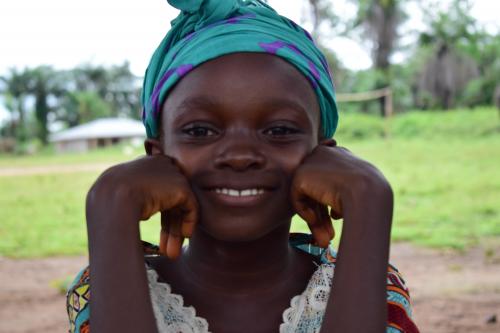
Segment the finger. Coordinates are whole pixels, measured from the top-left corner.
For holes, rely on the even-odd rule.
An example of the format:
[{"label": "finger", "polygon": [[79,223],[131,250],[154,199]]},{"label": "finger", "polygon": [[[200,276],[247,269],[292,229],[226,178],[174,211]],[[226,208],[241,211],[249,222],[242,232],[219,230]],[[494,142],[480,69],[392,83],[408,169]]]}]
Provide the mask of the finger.
[{"label": "finger", "polygon": [[313,233],[313,236],[318,246],[325,248],[328,247],[329,243],[333,236],[332,231],[332,223],[329,215],[327,206],[316,204],[315,211],[317,216],[317,220],[320,221],[317,225],[310,229]]},{"label": "finger", "polygon": [[327,207],[316,202],[309,198],[305,197],[295,201],[294,204],[297,213],[306,221],[316,243],[321,247],[327,247],[333,236],[331,221],[329,216]]},{"label": "finger", "polygon": [[318,224],[317,217],[317,215],[313,208],[314,207],[311,203],[309,199],[304,197],[305,198],[298,198],[292,201],[292,203],[296,212],[309,226],[309,227],[314,226]]},{"label": "finger", "polygon": [[331,138],[327,139],[325,139],[320,142],[319,144],[325,146],[332,147],[336,147],[337,145],[337,143],[335,139]]},{"label": "finger", "polygon": [[168,232],[162,229],[160,232],[159,249],[160,254],[165,255],[166,255],[166,251],[168,240]]},{"label": "finger", "polygon": [[166,208],[170,221],[177,221],[181,222],[181,228],[178,233],[184,237],[191,237],[198,219],[198,205],[195,197],[193,193],[188,189],[185,191],[177,192],[169,198],[171,200]]},{"label": "finger", "polygon": [[198,218],[198,205],[196,200],[193,194],[189,194],[186,200],[183,208],[184,212],[182,219],[182,223],[180,232],[183,237],[191,237],[194,231]]},{"label": "finger", "polygon": [[181,224],[180,220],[174,221],[171,220],[169,224],[170,228],[169,230],[167,246],[166,251],[168,258],[175,259],[179,257],[181,253],[184,237],[182,237],[181,232]]},{"label": "finger", "polygon": [[330,217],[335,220],[340,220],[342,217],[343,219],[344,214],[342,210],[342,203],[339,198],[333,206],[330,206]]},{"label": "finger", "polygon": [[306,197],[298,186],[293,186],[291,190],[291,201],[296,213],[305,221],[310,225],[314,225],[316,222],[316,216],[315,212],[311,208],[310,200],[307,196]]},{"label": "finger", "polygon": [[161,212],[161,222],[160,239],[159,246],[160,252],[162,255],[166,255],[166,251],[168,240],[168,233],[169,229],[168,220],[168,216],[167,212]]}]

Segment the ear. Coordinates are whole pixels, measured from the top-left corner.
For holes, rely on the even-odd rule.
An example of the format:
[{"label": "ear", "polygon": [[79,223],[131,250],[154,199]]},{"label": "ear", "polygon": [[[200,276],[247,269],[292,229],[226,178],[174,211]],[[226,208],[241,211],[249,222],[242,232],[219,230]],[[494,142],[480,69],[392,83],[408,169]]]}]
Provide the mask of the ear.
[{"label": "ear", "polygon": [[331,138],[322,138],[319,143],[319,145],[322,145],[332,147],[336,147],[337,145],[337,143],[335,139]]},{"label": "ear", "polygon": [[155,139],[151,139],[149,138],[144,141],[144,145],[145,149],[147,155],[153,156],[158,155],[164,155],[163,149],[159,140]]}]

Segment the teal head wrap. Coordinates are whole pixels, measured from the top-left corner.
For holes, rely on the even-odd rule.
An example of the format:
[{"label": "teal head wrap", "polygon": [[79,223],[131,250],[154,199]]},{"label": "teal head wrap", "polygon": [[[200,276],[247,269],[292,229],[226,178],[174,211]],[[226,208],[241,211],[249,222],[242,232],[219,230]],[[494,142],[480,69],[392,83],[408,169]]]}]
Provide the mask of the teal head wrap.
[{"label": "teal head wrap", "polygon": [[317,96],[321,114],[322,133],[324,137],[332,137],[337,127],[338,117],[334,88],[325,57],[315,45],[311,37],[307,32],[292,21],[276,13],[270,6],[259,0],[167,0],[171,5],[181,10],[180,14],[172,23],[172,27],[153,55],[145,75],[142,97],[143,108],[143,120],[149,138],[159,137],[158,126],[161,107],[170,90],[180,79],[194,68],[207,61],[228,54],[240,52],[253,52],[273,54],[284,59],[296,67],[310,82]]}]

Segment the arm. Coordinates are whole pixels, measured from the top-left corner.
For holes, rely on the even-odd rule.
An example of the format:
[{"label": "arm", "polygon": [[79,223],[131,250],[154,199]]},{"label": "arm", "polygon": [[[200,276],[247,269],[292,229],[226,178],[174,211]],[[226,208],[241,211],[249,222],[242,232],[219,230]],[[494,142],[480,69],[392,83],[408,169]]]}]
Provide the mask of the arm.
[{"label": "arm", "polygon": [[321,332],[385,332],[387,322],[386,282],[393,200],[392,190],[382,174],[370,164],[356,157],[343,148],[320,145],[304,161],[296,172],[292,189],[292,200],[298,213],[307,221],[317,243],[325,248],[333,234],[331,223],[326,206],[332,207],[331,216],[338,218],[343,216],[344,224],[333,284],[325,314]]},{"label": "arm", "polygon": [[[94,187],[89,194],[87,200],[87,218],[88,230],[92,302],[90,312],[92,331],[101,332],[157,332],[155,320],[149,295],[142,248],[140,245],[139,228],[140,212],[132,205],[127,195],[114,195],[105,188],[99,187]],[[110,200],[103,201],[98,198],[110,197]]]},{"label": "arm", "polygon": [[387,305],[386,286],[391,224],[392,218],[392,192],[389,186],[379,185],[380,186],[371,185],[358,192],[356,199],[343,199],[344,222],[337,263],[331,291],[321,332],[385,332],[387,321]]},{"label": "arm", "polygon": [[[170,159],[164,156],[150,156],[113,167],[101,175],[89,192],[86,207],[89,244],[91,293],[90,320],[92,331],[103,332],[157,332],[156,323],[150,299],[145,266],[139,232],[139,221],[147,219],[157,212],[176,211],[177,220],[169,221],[168,225],[162,226],[162,238],[169,238],[165,253],[173,258],[179,254],[182,237],[189,237],[195,224],[197,206],[187,181]],[[174,235],[170,231],[175,230],[179,233]],[[170,225],[171,229],[164,229]]]}]

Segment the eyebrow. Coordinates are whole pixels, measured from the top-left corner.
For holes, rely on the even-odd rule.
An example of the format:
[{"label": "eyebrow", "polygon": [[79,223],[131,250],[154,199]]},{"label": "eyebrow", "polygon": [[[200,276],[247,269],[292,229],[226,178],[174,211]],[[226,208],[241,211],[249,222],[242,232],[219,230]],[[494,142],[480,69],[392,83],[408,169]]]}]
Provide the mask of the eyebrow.
[{"label": "eyebrow", "polygon": [[[189,97],[182,101],[177,108],[181,114],[185,112],[190,111],[193,109],[213,109],[218,108],[223,106],[215,99],[210,96],[202,95],[200,96]],[[289,99],[281,98],[272,98],[259,106],[268,109],[276,110],[285,109],[291,109],[300,113],[309,114],[306,110],[301,104]]]},{"label": "eyebrow", "polygon": [[181,102],[177,109],[180,115],[186,112],[192,111],[192,109],[212,109],[220,107],[220,103],[219,103],[213,98],[209,96],[201,95],[203,96],[196,96],[187,98]]},{"label": "eyebrow", "polygon": [[274,98],[264,104],[264,108],[265,107],[272,110],[289,109],[293,110],[299,113],[301,113],[307,116],[309,114],[306,110],[301,104],[289,99],[279,98]]}]

